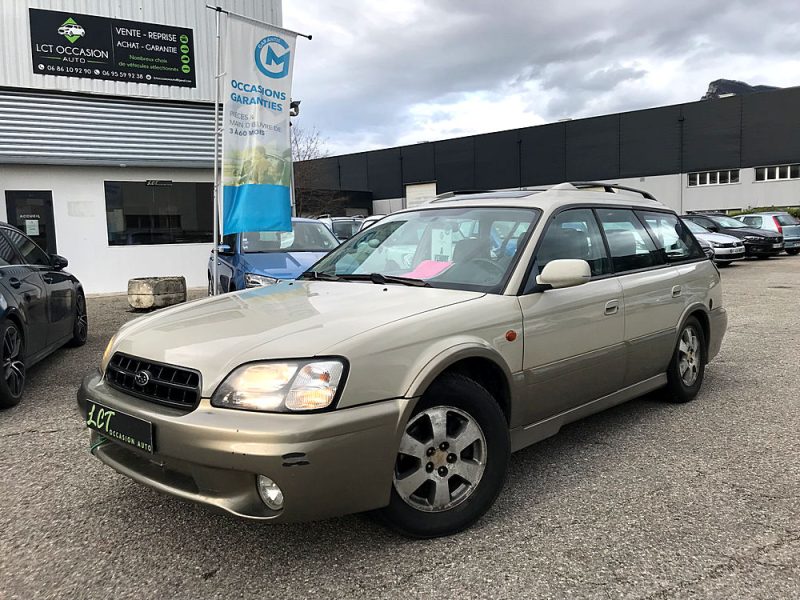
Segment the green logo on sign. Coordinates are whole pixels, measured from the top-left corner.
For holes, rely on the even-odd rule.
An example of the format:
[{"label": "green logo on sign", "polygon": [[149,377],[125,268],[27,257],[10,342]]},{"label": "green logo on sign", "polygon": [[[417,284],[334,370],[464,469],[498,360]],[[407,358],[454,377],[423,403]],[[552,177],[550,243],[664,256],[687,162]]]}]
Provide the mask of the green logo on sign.
[{"label": "green logo on sign", "polygon": [[85,35],[85,31],[83,27],[78,24],[70,17],[59,27],[58,32],[59,34],[64,36],[69,42],[73,43]]}]

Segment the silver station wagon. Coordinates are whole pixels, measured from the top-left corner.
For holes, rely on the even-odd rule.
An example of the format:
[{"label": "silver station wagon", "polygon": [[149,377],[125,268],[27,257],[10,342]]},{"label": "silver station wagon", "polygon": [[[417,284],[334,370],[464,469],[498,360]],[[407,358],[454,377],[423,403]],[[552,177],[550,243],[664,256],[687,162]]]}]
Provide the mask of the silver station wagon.
[{"label": "silver station wagon", "polygon": [[344,243],[298,279],[192,302],[128,322],[110,341],[99,370],[86,376],[78,395],[96,457],[117,471],[160,491],[254,519],[288,522],[373,510],[405,536],[430,537],[451,534],[469,526],[489,509],[503,485],[510,453],[557,433],[564,424],[661,388],[666,400],[686,403],[700,391],[707,362],[717,354],[727,325],[719,274],[677,215],[644,192],[606,184],[566,183],[547,189],[456,195],[387,216]]}]

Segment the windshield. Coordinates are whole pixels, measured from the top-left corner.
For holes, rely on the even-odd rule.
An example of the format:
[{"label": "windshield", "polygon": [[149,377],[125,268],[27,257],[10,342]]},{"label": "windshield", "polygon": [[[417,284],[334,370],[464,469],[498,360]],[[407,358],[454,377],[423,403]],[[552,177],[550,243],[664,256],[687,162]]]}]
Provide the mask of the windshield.
[{"label": "windshield", "polygon": [[499,292],[517,255],[540,213],[534,209],[481,208],[444,208],[402,213],[388,216],[356,235],[314,266],[312,271],[327,277],[366,276],[376,274],[421,280],[433,287],[493,292]]},{"label": "windshield", "polygon": [[338,242],[324,224],[313,222],[292,222],[292,232],[248,232],[242,233],[241,246],[243,253],[289,252],[328,252],[337,246]]},{"label": "windshield", "polygon": [[710,233],[706,229],[696,223],[692,221],[687,219],[688,220],[682,220],[682,223],[694,234],[703,234]]},{"label": "windshield", "polygon": [[748,226],[739,221],[735,219],[725,216],[709,216],[710,219],[715,222],[722,227],[727,228],[733,229],[738,228],[744,228]]}]

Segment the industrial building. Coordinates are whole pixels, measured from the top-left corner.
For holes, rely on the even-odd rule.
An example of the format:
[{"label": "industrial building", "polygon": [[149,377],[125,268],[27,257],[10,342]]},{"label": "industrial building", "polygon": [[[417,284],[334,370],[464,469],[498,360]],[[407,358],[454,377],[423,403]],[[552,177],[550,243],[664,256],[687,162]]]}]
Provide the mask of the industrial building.
[{"label": "industrial building", "polygon": [[[49,252],[67,256],[70,270],[81,279],[88,294],[124,291],[131,277],[185,274],[189,286],[205,286],[213,226],[213,130],[215,11],[207,9],[205,0],[130,0],[114,3],[103,0],[17,0],[0,2],[4,32],[0,39],[0,192],[0,218],[18,226]],[[281,0],[219,0],[223,8],[280,26],[282,22]]]},{"label": "industrial building", "polygon": [[306,161],[298,165],[298,181],[304,182],[302,193],[319,195],[327,192],[339,198],[353,198],[342,203],[350,214],[365,207],[364,197],[371,199],[372,211],[378,215],[417,205],[447,191],[508,189],[553,184],[566,181],[605,181],[644,189],[677,211],[742,209],[765,206],[792,206],[800,203],[800,88],[787,88],[726,97],[503,131]]}]

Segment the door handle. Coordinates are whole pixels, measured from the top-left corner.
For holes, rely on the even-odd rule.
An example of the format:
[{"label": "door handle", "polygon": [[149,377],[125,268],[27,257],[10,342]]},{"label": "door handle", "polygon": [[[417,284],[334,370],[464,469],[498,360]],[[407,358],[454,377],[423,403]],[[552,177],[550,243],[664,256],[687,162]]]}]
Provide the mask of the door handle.
[{"label": "door handle", "polygon": [[680,285],[677,285],[672,287],[671,294],[673,298],[679,297],[682,293],[682,289]]},{"label": "door handle", "polygon": [[19,289],[21,285],[21,283],[19,279],[15,277],[11,277],[9,280],[9,284],[15,289]]},{"label": "door handle", "polygon": [[605,309],[604,311],[605,315],[613,315],[618,313],[619,307],[619,301],[616,299],[608,301],[605,305]]}]

